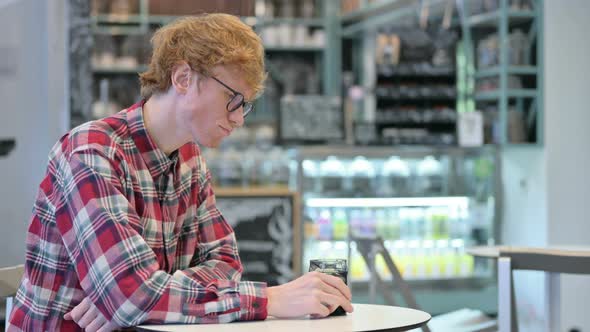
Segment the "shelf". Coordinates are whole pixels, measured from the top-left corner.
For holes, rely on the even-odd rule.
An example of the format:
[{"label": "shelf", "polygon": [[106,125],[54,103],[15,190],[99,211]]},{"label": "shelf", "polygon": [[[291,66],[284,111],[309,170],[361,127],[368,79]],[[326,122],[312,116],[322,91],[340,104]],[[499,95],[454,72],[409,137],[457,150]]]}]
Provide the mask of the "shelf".
[{"label": "shelf", "polygon": [[[500,10],[496,10],[496,11],[479,14],[474,15],[468,18],[467,24],[472,27],[493,27],[499,24],[501,14]],[[508,19],[509,23],[513,23],[517,24],[529,21],[535,18],[535,14],[533,11],[513,10],[508,10]]]},{"label": "shelf", "polygon": [[124,15],[102,14],[91,17],[91,28],[93,34],[106,35],[137,35],[146,34],[148,31],[148,16],[138,14]]},{"label": "shelf", "polygon": [[[421,3],[414,0],[380,0],[369,4],[360,8],[341,15],[340,21],[342,24],[341,35],[350,37],[358,35],[364,31],[371,31],[378,30],[382,27],[389,27],[396,24],[401,20],[414,19],[420,10]],[[432,0],[427,4],[431,13],[442,13],[445,9],[447,2],[446,0]],[[437,15],[430,15],[432,27],[441,23],[435,19],[441,16]],[[456,28],[458,21],[451,19],[451,26]]]},{"label": "shelf", "polygon": [[373,3],[353,11],[347,13],[341,16],[341,22],[347,24],[356,22],[366,20],[374,16],[389,12],[398,9],[402,9],[407,6],[412,4],[413,0],[384,0],[377,2]]},{"label": "shelf", "polygon": [[505,148],[522,149],[537,149],[541,146],[539,142],[524,142],[516,143],[507,142],[501,146]]},{"label": "shelf", "polygon": [[[101,25],[135,25],[143,23],[148,23],[154,25],[165,25],[183,16],[167,15],[146,15],[144,16],[139,14],[121,15],[101,14],[91,18],[93,23]],[[324,27],[324,20],[321,18],[260,18],[251,16],[249,17],[241,17],[241,20],[245,23],[252,26],[259,27],[284,24],[293,25],[303,25],[309,27],[314,27],[319,28]]]},{"label": "shelf", "polygon": [[[432,277],[429,278],[425,277],[420,278],[414,277],[404,276],[404,280],[413,288],[418,288],[425,287],[429,289],[435,288],[438,289],[453,289],[461,287],[480,287],[494,281],[493,275],[490,271],[490,274],[480,273],[464,276]],[[359,288],[369,287],[369,283],[368,279],[351,279],[350,282],[356,291]],[[391,276],[383,277],[383,279],[386,283],[391,281]]]},{"label": "shelf", "polygon": [[323,159],[329,155],[333,155],[339,158],[353,158],[359,155],[365,156],[368,159],[382,159],[387,158],[392,155],[397,155],[401,158],[422,158],[429,155],[435,154],[442,154],[451,156],[454,158],[467,155],[478,155],[482,153],[496,155],[497,151],[497,146],[493,144],[489,144],[478,147],[468,147],[448,146],[448,147],[424,145],[404,146],[370,146],[356,145],[350,146],[346,145],[326,144],[321,145],[309,146],[302,146],[297,149],[297,153],[302,160],[312,159],[311,160]]},{"label": "shelf", "polygon": [[125,15],[105,14],[93,16],[91,18],[92,23],[103,25],[129,25],[140,24],[144,22],[146,17],[138,14]]},{"label": "shelf", "polygon": [[385,120],[377,120],[374,122],[376,126],[394,126],[406,128],[427,128],[431,127],[450,126],[455,126],[457,121],[433,121],[427,122],[407,121]]},{"label": "shelf", "polygon": [[[508,75],[538,75],[538,70],[536,66],[508,66],[507,71]],[[475,73],[475,78],[483,78],[490,77],[499,76],[501,72],[501,67],[490,67],[492,68],[487,68],[479,70]]]},{"label": "shelf", "polygon": [[93,34],[100,35],[120,36],[121,35],[145,35],[148,31],[147,26],[135,25],[136,26],[131,25],[111,26],[104,26],[96,25],[91,27]]},{"label": "shelf", "polygon": [[[405,276],[403,277],[407,281],[413,281],[418,282],[429,281],[436,282],[440,281],[442,282],[452,280],[456,281],[463,280],[471,280],[484,278],[488,278],[492,276],[472,274],[470,275],[444,276],[432,277]],[[356,284],[369,283],[370,280],[369,277],[356,279],[351,278],[350,282]],[[383,279],[391,278],[390,274]]]},{"label": "shelf", "polygon": [[250,186],[248,187],[216,187],[214,190],[217,197],[232,196],[291,196],[297,193],[293,191],[286,186]]},{"label": "shelf", "polygon": [[169,23],[177,19],[182,16],[168,15],[147,15],[147,20],[149,24],[154,25],[164,25]]},{"label": "shelf", "polygon": [[[538,92],[534,89],[519,89],[517,90],[508,90],[506,93],[508,98],[536,98]],[[475,94],[475,99],[478,101],[495,101],[500,99],[501,95],[500,91],[496,90],[494,91],[484,92],[480,92]]]},{"label": "shelf", "polygon": [[457,91],[455,85],[429,85],[415,86],[403,85],[379,84],[374,88],[375,97],[379,100],[393,100],[391,101],[400,100],[449,100],[454,101],[457,97]]},{"label": "shelf", "polygon": [[115,66],[109,67],[93,67],[91,71],[95,74],[112,75],[121,75],[119,74],[133,75],[147,70],[147,65],[141,65],[136,67],[119,67]]},{"label": "shelf", "polygon": [[405,65],[402,64],[398,65],[377,65],[377,74],[382,77],[390,78],[391,77],[402,77],[406,78],[411,77],[417,77],[431,78],[435,77],[448,78],[456,78],[456,72],[454,67],[438,67],[423,65]]},{"label": "shelf", "polygon": [[469,198],[464,196],[450,196],[448,197],[410,197],[388,198],[310,198],[305,201],[307,207],[346,207],[355,208],[388,207],[408,207],[451,206],[457,206],[467,209]]},{"label": "shelf", "polygon": [[[449,249],[463,247],[465,241],[459,238],[455,239],[450,238],[425,240],[426,239],[391,239],[385,238],[384,241],[386,247],[392,245],[396,248],[414,248],[418,249],[429,248],[445,248]],[[344,239],[322,239],[306,237],[304,239],[312,243],[316,243],[320,250],[328,250],[334,246],[338,246],[345,250],[348,246],[348,240]],[[355,241],[350,241],[351,243],[355,243]]]},{"label": "shelf", "polygon": [[325,48],[318,46],[265,46],[264,48],[266,52],[323,52]]},{"label": "shelf", "polygon": [[457,97],[455,96],[438,95],[410,96],[392,96],[376,95],[376,99],[384,101],[418,101],[422,102],[435,101],[450,101],[454,102]]},{"label": "shelf", "polygon": [[255,26],[255,28],[267,26],[288,24],[289,25],[301,25],[309,27],[314,27],[319,28],[324,27],[324,20],[321,18],[271,18],[273,19],[250,17],[252,18],[246,18],[244,21],[249,24]]}]

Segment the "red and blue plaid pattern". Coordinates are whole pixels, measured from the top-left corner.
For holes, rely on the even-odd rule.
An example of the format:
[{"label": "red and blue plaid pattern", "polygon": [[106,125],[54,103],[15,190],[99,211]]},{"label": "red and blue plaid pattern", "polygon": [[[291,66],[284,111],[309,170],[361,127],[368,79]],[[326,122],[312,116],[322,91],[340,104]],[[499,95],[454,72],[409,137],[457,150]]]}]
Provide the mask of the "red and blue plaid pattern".
[{"label": "red and blue plaid pattern", "polygon": [[140,103],[111,117],[85,124],[65,135],[52,149],[46,175],[40,186],[26,240],[26,262],[25,271],[9,321],[9,331],[71,331],[82,330],[74,323],[63,319],[64,315],[88,296],[106,317],[123,328],[144,323],[219,323],[237,320],[266,319],[266,284],[254,282],[240,282],[242,268],[233,231],[216,207],[210,176],[197,144],[187,143],[169,157],[158,149],[146,131]]}]

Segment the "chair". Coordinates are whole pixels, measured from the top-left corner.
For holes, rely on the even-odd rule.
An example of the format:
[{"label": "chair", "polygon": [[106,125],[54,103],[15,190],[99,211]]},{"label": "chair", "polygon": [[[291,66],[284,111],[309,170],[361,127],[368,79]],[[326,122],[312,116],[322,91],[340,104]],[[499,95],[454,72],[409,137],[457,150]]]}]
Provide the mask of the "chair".
[{"label": "chair", "polygon": [[[12,308],[13,298],[18,288],[22,277],[24,273],[24,265],[18,265],[10,267],[0,268],[0,298],[4,298],[6,299],[5,303],[6,307],[4,311],[4,320],[7,321],[9,317]],[[9,324],[5,324],[6,326]]]},{"label": "chair", "polygon": [[[375,262],[375,258],[377,254],[381,254],[392,276],[392,282],[398,286],[401,292],[405,302],[408,307],[419,310],[420,309],[409,286],[399,271],[390,255],[385,247],[383,240],[379,237],[365,237],[351,236],[351,240],[357,243],[357,249],[365,261],[369,269],[371,278],[369,286],[370,299],[374,301],[377,286],[382,294],[389,305],[396,305],[395,301],[391,291],[376,271]],[[430,332],[429,326],[425,324],[421,327],[424,332]]]},{"label": "chair", "polygon": [[[406,305],[411,308],[420,310],[413,293],[407,281],[404,279],[386,248],[383,241],[380,237],[361,237],[352,235],[350,240],[356,242],[357,249],[365,261],[368,267],[370,275],[369,292],[371,301],[374,302],[378,287],[379,291],[389,305],[396,305],[393,295],[393,291],[380,276],[376,270],[375,263],[375,259],[378,254],[382,256],[388,269],[392,275],[391,285],[399,289]],[[429,323],[422,326],[423,332],[437,331],[470,332],[488,332],[497,330],[497,323],[478,310],[465,308],[433,317]]]}]

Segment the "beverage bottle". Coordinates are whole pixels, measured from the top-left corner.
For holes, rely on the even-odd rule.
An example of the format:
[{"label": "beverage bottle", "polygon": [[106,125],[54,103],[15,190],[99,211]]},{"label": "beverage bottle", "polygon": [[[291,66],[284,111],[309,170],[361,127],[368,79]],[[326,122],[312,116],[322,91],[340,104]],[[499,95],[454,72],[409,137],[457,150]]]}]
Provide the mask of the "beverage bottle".
[{"label": "beverage bottle", "polygon": [[434,276],[436,268],[435,267],[435,253],[434,244],[432,240],[423,240],[423,246],[422,251],[424,255],[423,261],[424,267],[424,277],[428,278],[432,278]]},{"label": "beverage bottle", "polygon": [[313,208],[309,208],[307,212],[307,216],[304,222],[304,238],[306,241],[311,240],[317,240],[319,236],[319,230],[317,222],[319,218],[319,214],[318,210]]},{"label": "beverage bottle", "polygon": [[440,247],[437,244],[433,249],[432,255],[431,258],[432,265],[431,276],[433,278],[440,278],[442,275],[443,267],[441,251]]},{"label": "beverage bottle", "polygon": [[382,239],[386,240],[391,238],[389,232],[387,216],[386,212],[384,209],[380,209],[375,212],[376,224],[376,235],[381,237]]},{"label": "beverage bottle", "polygon": [[361,228],[361,232],[364,236],[373,238],[376,237],[376,220],[375,215],[372,210],[367,208],[363,211],[363,215]]},{"label": "beverage bottle", "polygon": [[341,195],[344,191],[344,180],[346,176],[346,171],[344,165],[337,157],[333,156],[328,156],[325,161],[320,164],[320,172],[322,187],[322,191],[324,194]]},{"label": "beverage bottle", "polygon": [[368,273],[365,262],[361,255],[358,251],[355,242],[351,242],[351,261],[350,268],[351,280],[358,281],[367,279]]},{"label": "beverage bottle", "polygon": [[413,210],[413,214],[414,234],[413,238],[417,240],[421,240],[426,239],[428,235],[427,233],[425,216],[424,212],[422,208],[414,208]]},{"label": "beverage bottle", "polygon": [[381,172],[380,191],[385,196],[403,197],[409,195],[411,185],[410,181],[411,177],[410,169],[407,163],[399,158],[398,156],[391,156],[384,164]]},{"label": "beverage bottle", "polygon": [[410,214],[411,210],[407,208],[400,208],[399,211],[400,229],[399,233],[400,235],[400,239],[405,240],[409,240],[411,237],[411,218]]},{"label": "beverage bottle", "polygon": [[346,212],[343,208],[339,208],[334,211],[333,222],[333,240],[345,240],[348,235],[348,228],[349,226]]},{"label": "beverage bottle", "polygon": [[319,234],[318,238],[321,240],[331,240],[333,232],[332,231],[333,226],[332,223],[331,214],[329,209],[323,209],[320,213],[318,220]]},{"label": "beverage bottle", "polygon": [[321,188],[319,176],[319,171],[318,166],[316,162],[308,159],[302,161],[302,170],[303,176],[302,185],[302,189],[304,192],[308,192],[316,194],[321,194]]},{"label": "beverage bottle", "polygon": [[392,255],[394,262],[400,273],[403,277],[407,277],[408,275],[407,269],[408,263],[407,250],[406,245],[406,241],[402,240],[394,241],[394,255]]},{"label": "beverage bottle", "polygon": [[406,267],[405,271],[407,277],[411,279],[416,278],[417,274],[417,269],[418,247],[418,241],[414,240],[408,241],[408,247],[406,253],[407,253],[406,258]]},{"label": "beverage bottle", "polygon": [[426,196],[439,195],[443,194],[443,181],[442,166],[440,162],[432,156],[426,156],[418,165],[418,169],[417,173],[418,179],[418,187],[422,195]]},{"label": "beverage bottle", "polygon": [[455,266],[455,255],[452,249],[448,247],[444,247],[440,250],[442,250],[443,270],[444,275],[447,277],[452,277],[456,275]]},{"label": "beverage bottle", "polygon": [[358,209],[352,209],[350,212],[350,230],[353,235],[357,236],[361,236],[362,234],[362,226],[363,222],[362,217],[362,211]]},{"label": "beverage bottle", "polygon": [[399,240],[400,238],[400,224],[399,211],[400,210],[391,208],[389,211],[387,221],[388,219],[388,228],[389,238],[393,240]]},{"label": "beverage bottle", "polygon": [[414,259],[415,270],[414,268],[415,273],[415,277],[419,279],[423,279],[427,277],[427,258],[426,260],[427,255],[425,249],[419,246],[414,248],[415,252]]},{"label": "beverage bottle", "polygon": [[353,195],[361,197],[367,197],[374,196],[375,191],[373,187],[373,181],[375,177],[375,171],[373,165],[365,157],[361,156],[356,156],[350,165],[349,174],[351,180],[352,190]]}]

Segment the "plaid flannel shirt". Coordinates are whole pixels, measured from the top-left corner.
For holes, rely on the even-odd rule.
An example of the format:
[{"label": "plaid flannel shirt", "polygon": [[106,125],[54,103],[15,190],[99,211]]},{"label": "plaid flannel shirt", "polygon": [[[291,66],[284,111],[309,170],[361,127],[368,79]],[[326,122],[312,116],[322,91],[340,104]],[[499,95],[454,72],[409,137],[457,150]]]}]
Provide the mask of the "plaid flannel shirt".
[{"label": "plaid flannel shirt", "polygon": [[158,149],[146,131],[142,113],[143,103],[139,103],[111,117],[85,124],[65,135],[52,149],[46,174],[40,186],[26,240],[26,260],[25,271],[9,320],[8,331],[73,331],[82,330],[74,323],[63,319],[64,314],[88,297],[106,318],[124,328],[142,323],[220,323],[238,320],[266,319],[266,283],[240,282],[242,268],[233,231],[216,207],[210,176],[197,144],[188,143],[169,156]]}]

